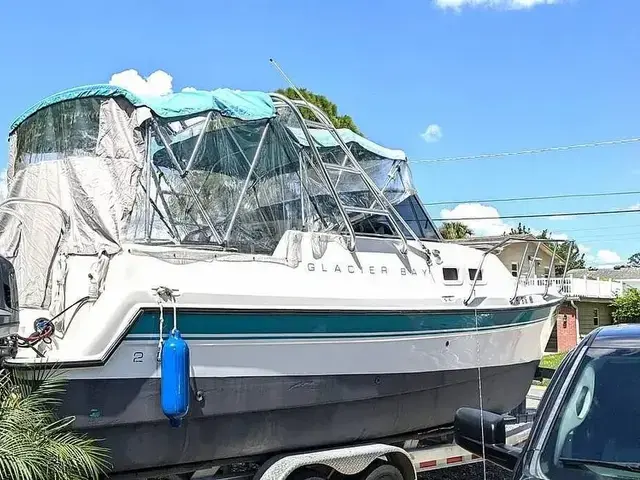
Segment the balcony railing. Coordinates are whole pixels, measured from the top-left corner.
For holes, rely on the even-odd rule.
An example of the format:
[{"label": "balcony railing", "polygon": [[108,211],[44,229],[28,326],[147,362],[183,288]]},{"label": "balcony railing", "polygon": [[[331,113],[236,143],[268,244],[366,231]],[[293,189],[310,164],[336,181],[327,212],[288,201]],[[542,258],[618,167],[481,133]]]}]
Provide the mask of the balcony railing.
[{"label": "balcony railing", "polygon": [[528,279],[521,277],[520,284],[528,286],[546,287],[547,285],[555,287],[559,292],[568,296],[594,298],[612,299],[623,290],[623,283],[611,280],[592,279],[585,277],[574,277],[570,275],[564,278],[553,278],[532,277]]}]

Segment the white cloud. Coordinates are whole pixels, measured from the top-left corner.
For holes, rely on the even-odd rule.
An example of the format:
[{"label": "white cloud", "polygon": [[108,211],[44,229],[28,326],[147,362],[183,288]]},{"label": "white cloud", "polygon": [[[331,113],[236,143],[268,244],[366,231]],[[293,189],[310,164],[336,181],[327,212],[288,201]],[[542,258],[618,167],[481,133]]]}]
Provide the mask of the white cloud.
[{"label": "white cloud", "polygon": [[173,91],[172,83],[173,77],[162,70],[157,70],[144,79],[135,69],[130,69],[112,75],[109,84],[119,86],[128,90],[137,95],[146,96],[159,96],[169,94]]},{"label": "white cloud", "polygon": [[600,265],[607,264],[615,264],[621,261],[621,257],[615,252],[610,250],[602,249],[597,251],[595,262]]},{"label": "white cloud", "polygon": [[631,205],[629,208],[628,206],[628,210],[639,210],[640,208],[640,203],[635,203],[637,204]]},{"label": "white cloud", "polygon": [[[440,213],[440,217],[449,221],[455,221],[462,218],[471,220],[462,220],[461,222],[467,225],[473,231],[474,236],[497,235],[501,235],[509,232],[513,228],[517,228],[517,224],[508,223],[502,220],[498,211],[495,207],[478,203],[466,203],[459,204],[452,209],[443,209]],[[558,240],[569,240],[568,235],[561,233],[551,233],[550,238]],[[543,231],[531,228],[531,234],[538,235]],[[479,218],[477,221],[472,218]]]},{"label": "white cloud", "polygon": [[442,130],[440,126],[436,124],[429,124],[424,133],[420,134],[425,141],[430,143],[437,142],[443,137]]},{"label": "white cloud", "polygon": [[500,235],[510,230],[511,226],[501,220],[499,213],[495,207],[484,205],[477,203],[467,203],[458,205],[452,209],[443,209],[440,214],[441,218],[449,220],[456,220],[460,218],[468,218],[481,217],[481,220],[463,220],[462,222],[471,228],[476,236],[489,235]]},{"label": "white cloud", "polygon": [[509,10],[521,10],[530,9],[539,5],[551,5],[561,3],[562,0],[433,0],[436,6],[443,9],[450,9],[458,11],[466,7],[479,7]]},{"label": "white cloud", "polygon": [[6,167],[1,170],[0,171],[0,201],[4,201],[7,197],[8,193],[7,178],[7,169]]},{"label": "white cloud", "polygon": [[584,254],[584,258],[587,265],[591,265],[595,263],[596,261],[596,256],[591,253],[590,253],[592,249],[588,246],[583,244],[577,244],[580,254]]},{"label": "white cloud", "polygon": [[581,244],[577,244],[577,246],[579,249],[581,253],[585,253],[585,254],[591,251],[591,248],[585,245]]},{"label": "white cloud", "polygon": [[198,90],[194,87],[189,86],[182,88],[181,92],[195,92]]},{"label": "white cloud", "polygon": [[[550,233],[550,238],[557,240],[567,240],[569,239],[568,235],[560,233],[558,234],[554,233]],[[532,231],[533,233],[533,230]]]}]

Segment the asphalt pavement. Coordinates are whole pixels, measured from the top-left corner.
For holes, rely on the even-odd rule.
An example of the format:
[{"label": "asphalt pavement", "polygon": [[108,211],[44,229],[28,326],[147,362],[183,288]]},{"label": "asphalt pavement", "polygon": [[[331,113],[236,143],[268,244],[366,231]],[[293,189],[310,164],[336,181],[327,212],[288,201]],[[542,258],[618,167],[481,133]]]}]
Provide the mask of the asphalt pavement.
[{"label": "asphalt pavement", "polygon": [[[479,462],[467,465],[422,473],[418,475],[418,480],[484,480],[483,463]],[[486,461],[486,480],[511,480],[511,472]]]},{"label": "asphalt pavement", "polygon": [[532,385],[527,395],[527,408],[537,409],[541,399],[546,389],[546,386]]},{"label": "asphalt pavement", "polygon": [[[484,471],[482,462],[478,462],[472,464],[421,473],[417,476],[419,480],[484,480]],[[511,472],[486,461],[486,480],[511,480]],[[527,395],[527,409],[533,409],[537,408],[546,388],[545,386],[532,385]]]}]

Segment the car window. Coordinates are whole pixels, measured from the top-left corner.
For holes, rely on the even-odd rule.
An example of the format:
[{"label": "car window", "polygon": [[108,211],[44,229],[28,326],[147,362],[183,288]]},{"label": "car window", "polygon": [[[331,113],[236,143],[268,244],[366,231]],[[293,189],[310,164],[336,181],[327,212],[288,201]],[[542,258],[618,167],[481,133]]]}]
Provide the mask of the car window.
[{"label": "car window", "polygon": [[640,381],[640,349],[618,349],[590,348],[581,361],[570,387],[564,397],[564,402],[555,420],[540,457],[540,468],[549,479],[640,478]]}]

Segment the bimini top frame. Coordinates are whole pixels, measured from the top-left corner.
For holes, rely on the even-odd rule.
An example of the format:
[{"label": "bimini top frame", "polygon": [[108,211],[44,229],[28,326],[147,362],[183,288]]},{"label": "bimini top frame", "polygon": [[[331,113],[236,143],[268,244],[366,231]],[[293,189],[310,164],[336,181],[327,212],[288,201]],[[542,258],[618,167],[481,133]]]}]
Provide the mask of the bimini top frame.
[{"label": "bimini top frame", "polygon": [[[430,254],[415,233],[383,193],[399,170],[399,161],[395,160],[384,186],[380,189],[362,167],[330,121],[322,111],[314,105],[298,100],[292,100],[280,94],[270,94],[276,108],[287,108],[294,115],[307,143],[312,160],[337,207],[340,216],[347,231],[347,246],[352,252],[356,247],[357,236],[349,214],[364,215],[376,215],[388,219],[389,224],[401,242],[400,251],[405,254],[408,250],[407,238],[401,226],[422,249],[430,260]],[[150,119],[146,130],[147,134],[146,176],[144,180],[146,195],[146,202],[144,216],[144,237],[147,242],[151,241],[152,215],[157,213],[177,245],[181,243],[175,220],[171,215],[161,193],[159,200],[167,214],[163,215],[157,204],[158,198],[154,201],[151,194],[153,183],[156,191],[160,190],[160,173],[152,160],[150,136],[155,136],[164,148],[172,166],[176,169],[188,195],[210,231],[213,242],[223,249],[227,248],[233,230],[261,153],[271,120],[267,120],[253,157],[249,160],[230,132],[230,136],[236,143],[237,149],[249,168],[238,197],[229,223],[224,231],[216,229],[213,220],[200,200],[197,190],[189,179],[190,172],[204,145],[203,139],[213,120],[211,111],[206,116],[199,126],[200,131],[196,138],[195,145],[186,162],[180,162],[171,148],[171,144],[155,116]],[[340,178],[334,184],[327,170],[358,175],[373,198],[373,203],[367,208],[345,205],[338,193],[336,185]],[[321,155],[318,142],[310,130],[310,126],[316,130],[321,129],[329,132],[344,155],[344,159],[341,165],[324,162]],[[317,119],[317,122],[306,120],[300,111],[301,107],[311,110]],[[222,127],[228,130],[228,126]]]}]

